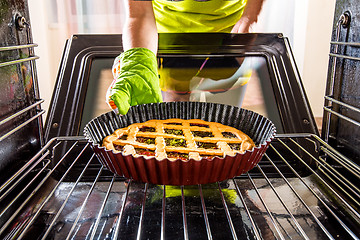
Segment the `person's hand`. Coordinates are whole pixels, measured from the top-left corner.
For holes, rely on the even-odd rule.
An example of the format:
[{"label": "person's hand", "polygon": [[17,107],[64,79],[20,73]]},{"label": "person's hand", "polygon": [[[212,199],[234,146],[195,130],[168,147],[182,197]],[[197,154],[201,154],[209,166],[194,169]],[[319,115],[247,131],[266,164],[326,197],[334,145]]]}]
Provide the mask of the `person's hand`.
[{"label": "person's hand", "polygon": [[242,16],[235,25],[232,30],[231,33],[247,33],[251,32],[251,29],[252,25],[256,23],[258,19],[259,13],[260,15],[261,10],[264,0],[248,0],[247,2],[243,13]]},{"label": "person's hand", "polygon": [[244,16],[234,25],[234,26],[231,32],[232,33],[249,33],[251,29],[251,26],[254,22],[249,19],[248,17]]},{"label": "person's hand", "polygon": [[107,92],[106,98],[107,102],[112,109],[121,114],[126,114],[131,106],[150,103],[162,102],[162,97],[159,82],[156,57],[154,53],[148,49],[144,48],[133,48],[124,52],[114,60],[113,70],[114,80]]}]

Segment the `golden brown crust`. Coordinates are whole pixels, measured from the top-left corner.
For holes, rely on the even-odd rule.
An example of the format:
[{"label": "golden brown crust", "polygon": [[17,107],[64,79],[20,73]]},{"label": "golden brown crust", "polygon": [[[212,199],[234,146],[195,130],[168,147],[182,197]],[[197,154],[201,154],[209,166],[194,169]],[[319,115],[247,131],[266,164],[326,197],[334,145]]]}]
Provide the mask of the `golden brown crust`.
[{"label": "golden brown crust", "polygon": [[240,130],[218,123],[205,121],[198,119],[185,120],[181,119],[169,119],[165,120],[150,120],[146,122],[132,124],[126,128],[118,129],[111,135],[107,136],[103,141],[103,146],[115,152],[121,152],[125,155],[131,154],[136,157],[140,155],[149,156],[155,156],[157,160],[167,159],[171,160],[182,159],[192,159],[199,160],[204,157],[209,158],[216,156],[223,157],[227,155],[233,156],[237,153],[242,153],[255,147],[252,139]]}]

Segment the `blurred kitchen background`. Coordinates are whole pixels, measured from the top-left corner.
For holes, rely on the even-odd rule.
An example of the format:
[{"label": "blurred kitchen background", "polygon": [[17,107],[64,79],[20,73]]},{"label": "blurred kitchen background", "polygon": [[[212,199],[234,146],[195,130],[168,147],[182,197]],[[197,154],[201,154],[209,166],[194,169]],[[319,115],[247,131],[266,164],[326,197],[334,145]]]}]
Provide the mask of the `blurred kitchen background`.
[{"label": "blurred kitchen background", "polygon": [[[265,0],[264,5],[257,24],[253,28],[251,32],[280,33],[289,38],[299,71],[301,76],[316,120],[321,123],[323,101],[328,65],[328,57],[335,4],[335,0]],[[124,7],[124,0],[29,0],[29,9],[34,42],[40,44],[35,50],[40,59],[36,61],[40,88],[40,96],[46,101],[42,106],[44,110],[48,109],[62,54],[66,39],[70,38],[72,34],[116,34],[121,33],[125,14]],[[105,102],[105,93],[99,101]],[[242,103],[245,108],[247,104],[246,100]],[[251,86],[246,90],[251,93]],[[252,86],[253,90],[256,91],[256,86]],[[107,85],[102,89],[106,90]]]}]

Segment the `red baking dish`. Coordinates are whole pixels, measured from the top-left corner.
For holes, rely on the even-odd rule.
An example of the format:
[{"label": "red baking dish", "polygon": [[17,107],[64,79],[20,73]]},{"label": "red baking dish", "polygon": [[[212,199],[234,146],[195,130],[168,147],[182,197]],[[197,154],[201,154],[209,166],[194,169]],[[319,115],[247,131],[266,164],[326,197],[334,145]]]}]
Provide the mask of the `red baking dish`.
[{"label": "red baking dish", "polygon": [[[211,183],[228,179],[246,173],[258,164],[276,133],[276,129],[273,123],[267,118],[249,110],[227,105],[214,103],[192,102],[168,102],[164,103],[145,104],[132,107],[126,115],[121,116],[111,112],[102,115],[90,121],[86,126],[84,130],[85,137],[91,142],[92,147],[100,162],[112,172],[124,177],[138,181],[155,184],[176,185],[190,185]],[[135,157],[131,155],[124,155],[120,152],[116,152],[109,150],[102,146],[102,140],[108,135],[112,134],[116,129],[126,127],[131,124],[144,122],[153,119],[171,119],[169,118],[192,119],[200,119],[212,122],[216,122],[236,128],[242,131],[252,138],[256,146],[250,151],[246,151],[242,154],[239,153],[234,156],[216,157],[209,159],[193,160],[195,159],[185,160],[158,160],[154,157]]]}]

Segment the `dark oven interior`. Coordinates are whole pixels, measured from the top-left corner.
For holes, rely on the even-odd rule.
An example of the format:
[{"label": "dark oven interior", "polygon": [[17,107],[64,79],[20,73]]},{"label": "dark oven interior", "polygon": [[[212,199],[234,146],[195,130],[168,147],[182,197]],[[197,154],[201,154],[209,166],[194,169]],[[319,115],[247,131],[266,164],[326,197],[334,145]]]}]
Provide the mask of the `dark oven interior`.
[{"label": "dark oven interior", "polygon": [[[1,25],[0,75],[3,92],[1,96],[0,143],[0,237],[6,239],[232,239],[360,239],[359,143],[360,107],[357,69],[359,65],[359,6],[351,1],[338,1],[335,12],[321,137],[317,129],[287,38],[279,34],[160,34],[159,39],[159,63],[165,62],[163,72],[183,77],[184,69],[189,72],[197,70],[193,66],[208,58],[215,62],[205,67],[206,72],[217,75],[210,80],[204,75],[200,80],[194,79],[189,100],[222,102],[233,105],[247,100],[236,98],[236,102],[227,102],[226,95],[240,96],[247,71],[251,70],[251,81],[258,81],[262,94],[263,105],[258,110],[272,120],[277,128],[277,135],[259,164],[252,171],[232,179],[210,184],[190,186],[167,186],[136,182],[113,174],[101,165],[82,133],[85,124],[104,111],[95,101],[103,69],[110,69],[113,59],[122,51],[120,35],[74,35],[66,44],[44,129],[42,119],[41,100],[38,91],[34,49],[37,45],[32,42],[27,3],[2,3],[10,5]],[[220,73],[227,71],[238,73],[236,80]],[[209,83],[217,86],[215,90],[208,90]],[[184,65],[174,65],[181,58]]]}]

